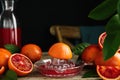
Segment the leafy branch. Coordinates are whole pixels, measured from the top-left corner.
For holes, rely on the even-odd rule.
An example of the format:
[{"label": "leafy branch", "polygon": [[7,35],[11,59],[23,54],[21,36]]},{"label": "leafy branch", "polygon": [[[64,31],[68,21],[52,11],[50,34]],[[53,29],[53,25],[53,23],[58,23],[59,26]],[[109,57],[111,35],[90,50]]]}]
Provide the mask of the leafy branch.
[{"label": "leafy branch", "polygon": [[95,8],[89,13],[88,17],[95,20],[102,20],[109,19],[106,25],[105,26],[105,30],[107,34],[107,36],[104,41],[103,47],[104,59],[106,60],[113,56],[118,49],[120,45],[120,36],[119,38],[120,30],[120,18],[119,20],[120,16],[120,0],[105,0]]},{"label": "leafy branch", "polygon": [[10,70],[7,70],[5,74],[2,79],[0,79],[1,80],[17,80],[17,75],[14,71]]}]

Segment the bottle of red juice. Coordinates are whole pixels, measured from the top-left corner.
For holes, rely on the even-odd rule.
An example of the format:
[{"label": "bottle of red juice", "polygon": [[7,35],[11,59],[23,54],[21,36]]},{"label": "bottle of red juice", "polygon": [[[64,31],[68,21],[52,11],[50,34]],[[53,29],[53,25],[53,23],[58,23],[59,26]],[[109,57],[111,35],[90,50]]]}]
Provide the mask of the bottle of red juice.
[{"label": "bottle of red juice", "polygon": [[21,31],[20,27],[18,27],[17,23],[16,18],[13,12],[14,6],[14,0],[1,0],[2,5],[2,9],[3,9],[1,14],[0,21],[0,47],[4,47],[5,44],[13,44],[19,46],[17,47],[21,47]]}]

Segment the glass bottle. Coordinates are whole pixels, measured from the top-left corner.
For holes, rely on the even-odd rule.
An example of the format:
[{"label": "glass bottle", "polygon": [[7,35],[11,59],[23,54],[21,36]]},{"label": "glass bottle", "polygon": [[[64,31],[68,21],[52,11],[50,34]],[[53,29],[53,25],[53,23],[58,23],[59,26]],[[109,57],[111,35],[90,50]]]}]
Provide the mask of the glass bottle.
[{"label": "glass bottle", "polygon": [[14,6],[14,0],[1,0],[3,10],[2,11],[0,21],[0,47],[4,47],[5,44],[14,44],[18,46],[19,48],[21,45],[21,31],[20,27],[17,26],[17,24],[16,17],[15,17],[13,12]]}]

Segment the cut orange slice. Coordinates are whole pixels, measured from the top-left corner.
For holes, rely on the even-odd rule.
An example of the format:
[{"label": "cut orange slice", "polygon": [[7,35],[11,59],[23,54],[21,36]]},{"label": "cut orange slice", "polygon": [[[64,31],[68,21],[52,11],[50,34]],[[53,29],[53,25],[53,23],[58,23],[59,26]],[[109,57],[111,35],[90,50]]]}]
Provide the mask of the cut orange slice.
[{"label": "cut orange slice", "polygon": [[102,48],[103,48],[104,39],[105,39],[107,35],[106,32],[102,32],[104,33],[100,34],[98,41],[99,46]]},{"label": "cut orange slice", "polygon": [[96,69],[99,76],[104,80],[120,80],[120,66],[101,66],[97,65]]},{"label": "cut orange slice", "polygon": [[18,76],[24,76],[32,72],[33,68],[33,64],[31,60],[26,56],[22,54],[16,53],[14,54],[12,54],[9,59],[8,64],[9,69],[10,69],[16,72]]}]

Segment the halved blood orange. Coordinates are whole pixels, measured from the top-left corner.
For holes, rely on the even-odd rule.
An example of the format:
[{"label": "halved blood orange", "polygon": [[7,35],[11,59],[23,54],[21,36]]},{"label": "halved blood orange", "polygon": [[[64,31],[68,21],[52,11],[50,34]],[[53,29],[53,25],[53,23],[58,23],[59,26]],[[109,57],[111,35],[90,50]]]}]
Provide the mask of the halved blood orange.
[{"label": "halved blood orange", "polygon": [[5,67],[3,66],[1,67],[0,68],[0,75],[2,75],[5,71]]},{"label": "halved blood orange", "polygon": [[104,39],[105,39],[107,35],[106,32],[104,32],[100,34],[98,41],[99,46],[102,48],[103,48]]},{"label": "halved blood orange", "polygon": [[9,69],[10,69],[16,72],[18,76],[24,76],[32,72],[33,68],[33,64],[31,60],[26,56],[22,54],[16,53],[14,54],[12,54],[9,59],[8,64]]},{"label": "halved blood orange", "polygon": [[104,80],[120,80],[120,66],[103,66],[97,65],[96,69],[99,76]]}]

